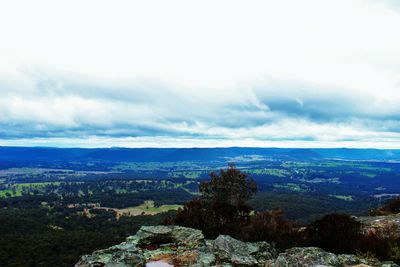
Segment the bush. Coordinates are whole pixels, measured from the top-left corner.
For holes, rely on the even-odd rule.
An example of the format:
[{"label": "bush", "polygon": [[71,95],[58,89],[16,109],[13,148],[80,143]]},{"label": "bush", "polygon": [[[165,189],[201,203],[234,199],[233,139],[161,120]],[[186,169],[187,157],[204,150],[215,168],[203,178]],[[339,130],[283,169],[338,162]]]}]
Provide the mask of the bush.
[{"label": "bush", "polygon": [[236,206],[218,203],[214,203],[206,204],[205,202],[198,200],[192,200],[184,205],[183,209],[179,210],[172,223],[179,225],[199,229],[202,231],[206,238],[214,238],[221,234],[236,236],[240,230],[241,226],[247,219],[246,219],[250,211],[250,206]]},{"label": "bush", "polygon": [[389,224],[379,229],[369,229],[365,234],[360,237],[359,245],[359,249],[361,252],[374,254],[378,258],[382,260],[391,260],[400,263],[400,241],[398,231],[398,227],[394,224]]},{"label": "bush", "polygon": [[371,210],[369,213],[372,216],[377,216],[395,214],[400,213],[400,197],[396,197],[387,201],[385,205],[379,208]]},{"label": "bush", "polygon": [[265,241],[275,243],[276,248],[281,251],[291,247],[301,245],[302,243],[302,235],[299,229],[298,225],[291,221],[284,219],[282,210],[277,210],[273,211],[266,211],[260,212],[251,217],[249,223],[242,228],[240,233],[239,238],[243,240],[252,242],[257,241]]},{"label": "bush", "polygon": [[361,223],[357,221],[349,215],[345,214],[329,214],[311,224],[308,228],[306,235],[308,245],[316,246],[334,253],[354,253],[358,247],[358,242],[360,237]]}]

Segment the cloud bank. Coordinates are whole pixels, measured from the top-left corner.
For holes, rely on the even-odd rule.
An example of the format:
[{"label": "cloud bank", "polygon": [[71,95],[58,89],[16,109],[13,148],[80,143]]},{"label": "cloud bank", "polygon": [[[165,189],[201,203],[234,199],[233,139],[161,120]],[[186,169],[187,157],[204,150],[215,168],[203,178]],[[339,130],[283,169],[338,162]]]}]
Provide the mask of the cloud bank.
[{"label": "cloud bank", "polygon": [[162,146],[166,147],[195,146],[216,146],[375,147],[400,148],[400,37],[397,33],[400,22],[400,9],[390,1],[346,1],[329,2],[315,1],[204,1],[200,2],[180,1],[117,1],[112,3],[104,1],[67,1],[55,4],[51,1],[18,1],[0,4],[0,140],[0,145],[110,146]]}]

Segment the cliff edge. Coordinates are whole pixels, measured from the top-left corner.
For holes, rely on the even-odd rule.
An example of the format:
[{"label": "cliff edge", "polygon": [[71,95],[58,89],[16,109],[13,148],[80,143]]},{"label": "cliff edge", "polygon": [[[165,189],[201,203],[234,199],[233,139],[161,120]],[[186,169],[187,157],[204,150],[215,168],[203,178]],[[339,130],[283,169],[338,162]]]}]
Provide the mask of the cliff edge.
[{"label": "cliff edge", "polygon": [[398,264],[380,262],[369,259],[365,259],[355,255],[336,255],[314,247],[297,247],[289,249],[279,255],[270,243],[264,242],[243,242],[222,234],[214,240],[206,240],[200,230],[177,226],[142,226],[136,235],[128,237],[125,242],[106,249],[96,251],[92,254],[83,256],[75,267],[157,267],[186,266],[219,266],[223,267],[234,266],[298,267],[327,267],[331,266],[338,267],[353,266],[364,267],[368,266],[379,267],[400,267]]}]

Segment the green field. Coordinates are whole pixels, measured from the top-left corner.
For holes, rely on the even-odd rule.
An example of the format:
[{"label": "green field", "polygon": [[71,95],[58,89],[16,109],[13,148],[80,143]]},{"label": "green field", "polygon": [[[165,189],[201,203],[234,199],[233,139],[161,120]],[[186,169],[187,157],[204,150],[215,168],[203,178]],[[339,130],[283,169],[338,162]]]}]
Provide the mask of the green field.
[{"label": "green field", "polygon": [[181,205],[177,205],[173,204],[171,205],[167,205],[155,206],[155,202],[151,200],[147,200],[142,204],[137,206],[125,208],[123,209],[112,209],[114,210],[118,213],[122,215],[129,216],[150,215],[154,215],[165,212],[173,210],[177,210],[183,206]]},{"label": "green field", "polygon": [[269,175],[279,177],[285,177],[290,175],[292,173],[288,170],[284,169],[272,169],[274,168],[269,169],[265,168],[266,169],[256,169],[246,170],[246,173],[260,175]]},{"label": "green field", "polygon": [[0,197],[9,197],[9,196],[13,197],[18,196],[22,196],[23,194],[24,193],[29,194],[36,190],[36,191],[41,192],[45,187],[51,185],[58,186],[62,183],[60,182],[42,182],[38,183],[27,183],[11,184],[7,185],[7,189],[0,190]]}]

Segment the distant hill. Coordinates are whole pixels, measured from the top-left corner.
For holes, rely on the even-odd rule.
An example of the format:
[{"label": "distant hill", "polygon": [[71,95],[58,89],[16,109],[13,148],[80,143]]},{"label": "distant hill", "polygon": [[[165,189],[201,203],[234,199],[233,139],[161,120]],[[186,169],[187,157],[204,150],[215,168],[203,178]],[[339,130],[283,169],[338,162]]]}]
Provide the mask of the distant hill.
[{"label": "distant hill", "polygon": [[314,160],[331,159],[354,160],[377,160],[375,161],[387,160],[400,161],[400,150],[374,149],[367,149],[331,148],[324,149],[318,148],[257,148],[240,147],[220,148],[97,148],[93,149],[81,148],[58,148],[36,147],[0,147],[0,161],[29,162],[45,161],[86,160],[101,160],[113,162],[124,161],[144,162],[191,161],[210,161],[233,158],[242,156],[257,155],[267,159],[298,160]]}]

